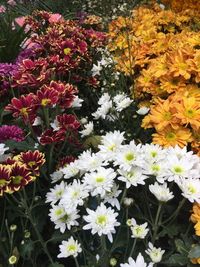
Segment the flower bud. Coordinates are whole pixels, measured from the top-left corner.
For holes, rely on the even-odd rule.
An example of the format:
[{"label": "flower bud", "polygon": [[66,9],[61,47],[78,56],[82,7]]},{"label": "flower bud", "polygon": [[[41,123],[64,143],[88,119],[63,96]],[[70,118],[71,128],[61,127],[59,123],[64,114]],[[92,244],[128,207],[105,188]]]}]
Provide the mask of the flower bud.
[{"label": "flower bud", "polygon": [[116,266],[117,264],[117,260],[115,258],[111,258],[110,261],[110,265],[112,266]]},{"label": "flower bud", "polygon": [[10,231],[13,232],[15,232],[17,229],[17,225],[13,224],[10,226]]},{"label": "flower bud", "polygon": [[128,207],[132,205],[134,201],[134,199],[132,198],[124,198],[123,202],[126,207]]},{"label": "flower bud", "polygon": [[16,263],[17,261],[17,257],[13,255],[8,259],[9,264],[12,265]]}]

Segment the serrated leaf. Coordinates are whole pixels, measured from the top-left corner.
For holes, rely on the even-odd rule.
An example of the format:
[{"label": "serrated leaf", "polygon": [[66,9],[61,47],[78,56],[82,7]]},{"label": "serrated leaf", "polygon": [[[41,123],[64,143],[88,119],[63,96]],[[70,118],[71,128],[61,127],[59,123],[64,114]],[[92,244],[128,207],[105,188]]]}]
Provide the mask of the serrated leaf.
[{"label": "serrated leaf", "polygon": [[192,248],[189,252],[188,257],[191,258],[200,258],[200,245],[196,245],[193,247]]},{"label": "serrated leaf", "polygon": [[165,237],[163,236],[167,235],[171,238],[172,238],[178,234],[180,231],[181,233],[181,231],[180,227],[176,225],[172,225],[172,226],[167,227],[162,230],[159,234],[160,237]]},{"label": "serrated leaf", "polygon": [[9,140],[5,142],[6,146],[8,146],[11,151],[15,149],[16,149],[20,151],[29,150],[34,150],[34,148],[33,144],[31,144],[25,141],[19,142],[14,141],[10,140]]}]

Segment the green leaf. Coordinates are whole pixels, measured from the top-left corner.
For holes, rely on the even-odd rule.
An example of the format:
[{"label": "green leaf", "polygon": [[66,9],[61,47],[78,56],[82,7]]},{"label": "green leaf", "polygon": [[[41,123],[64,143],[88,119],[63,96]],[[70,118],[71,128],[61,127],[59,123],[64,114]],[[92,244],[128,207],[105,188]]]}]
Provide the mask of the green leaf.
[{"label": "green leaf", "polygon": [[34,242],[31,240],[25,240],[25,243],[24,244],[20,246],[20,256],[22,256],[24,258],[30,258],[31,256],[31,254],[34,250]]},{"label": "green leaf", "polygon": [[188,248],[185,244],[181,239],[176,239],[175,242],[176,247],[178,252],[180,252],[182,254],[186,255],[187,258],[188,252]]},{"label": "green leaf", "polygon": [[168,265],[173,266],[186,266],[186,265],[188,262],[188,258],[185,256],[179,254],[175,254],[171,256],[167,262]]},{"label": "green leaf", "polygon": [[165,227],[159,234],[160,237],[165,237],[163,236],[167,235],[171,238],[172,238],[178,234],[180,231],[181,233],[181,227],[177,225],[172,225],[168,227]]},{"label": "green leaf", "polygon": [[101,141],[101,136],[95,135],[93,136],[92,136],[86,139],[85,143],[84,141],[84,146],[87,148],[92,146],[93,148],[97,148]]},{"label": "green leaf", "polygon": [[11,151],[15,149],[20,150],[18,151],[30,150],[34,150],[34,143],[27,142],[27,141],[18,142],[11,140],[9,140],[5,142],[6,146],[8,146]]},{"label": "green leaf", "polygon": [[188,257],[191,258],[199,258],[200,256],[200,245],[196,245],[193,247],[192,248],[189,252]]}]

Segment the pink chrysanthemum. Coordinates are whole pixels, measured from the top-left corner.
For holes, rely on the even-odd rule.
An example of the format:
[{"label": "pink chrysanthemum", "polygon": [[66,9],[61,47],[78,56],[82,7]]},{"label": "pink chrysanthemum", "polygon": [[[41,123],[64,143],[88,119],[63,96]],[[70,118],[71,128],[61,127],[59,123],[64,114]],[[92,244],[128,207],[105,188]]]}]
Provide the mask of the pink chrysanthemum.
[{"label": "pink chrysanthemum", "polygon": [[13,125],[4,125],[0,127],[0,142],[6,141],[9,140],[14,140],[18,142],[23,141],[25,139],[23,130],[17,126]]}]

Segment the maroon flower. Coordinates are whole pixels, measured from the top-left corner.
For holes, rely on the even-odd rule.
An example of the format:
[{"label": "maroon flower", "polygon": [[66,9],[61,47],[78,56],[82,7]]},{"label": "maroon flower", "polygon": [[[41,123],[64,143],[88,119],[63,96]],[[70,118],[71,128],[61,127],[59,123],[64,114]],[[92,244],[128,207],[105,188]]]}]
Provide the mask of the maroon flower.
[{"label": "maroon flower", "polygon": [[37,150],[33,151],[22,152],[19,157],[19,161],[26,165],[27,170],[31,171],[34,175],[38,176],[39,174],[39,168],[45,163],[45,159],[44,154]]},{"label": "maroon flower", "polygon": [[44,145],[55,143],[63,142],[65,140],[66,136],[65,131],[62,130],[54,131],[51,129],[49,129],[42,133],[42,134],[40,138],[40,142],[43,146]]},{"label": "maroon flower", "polygon": [[24,140],[25,138],[23,130],[17,126],[13,125],[4,125],[0,127],[0,142],[3,142],[9,140],[13,140],[17,142],[20,142]]},{"label": "maroon flower", "polygon": [[59,168],[57,169],[65,167],[72,162],[76,161],[75,160],[75,157],[71,156],[67,156],[65,157],[64,157],[59,160],[57,168]]},{"label": "maroon flower", "polygon": [[79,123],[74,115],[70,114],[61,114],[63,115],[58,115],[56,118],[61,129],[68,130],[76,130],[80,127],[80,123]]}]

